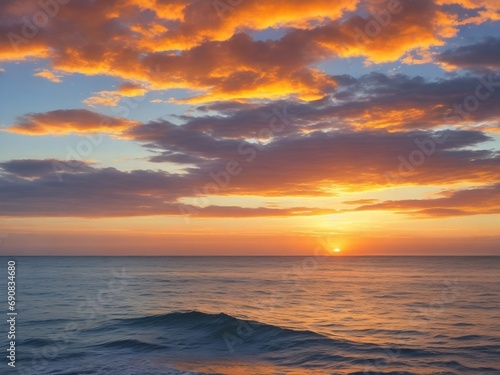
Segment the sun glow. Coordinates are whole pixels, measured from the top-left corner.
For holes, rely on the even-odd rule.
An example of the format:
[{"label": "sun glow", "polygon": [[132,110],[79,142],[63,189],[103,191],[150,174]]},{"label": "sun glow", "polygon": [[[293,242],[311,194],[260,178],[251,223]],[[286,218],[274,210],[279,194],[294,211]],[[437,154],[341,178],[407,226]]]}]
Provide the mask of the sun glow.
[{"label": "sun glow", "polygon": [[334,247],[333,252],[338,253],[342,252],[341,251],[341,249],[339,248],[335,248]]}]

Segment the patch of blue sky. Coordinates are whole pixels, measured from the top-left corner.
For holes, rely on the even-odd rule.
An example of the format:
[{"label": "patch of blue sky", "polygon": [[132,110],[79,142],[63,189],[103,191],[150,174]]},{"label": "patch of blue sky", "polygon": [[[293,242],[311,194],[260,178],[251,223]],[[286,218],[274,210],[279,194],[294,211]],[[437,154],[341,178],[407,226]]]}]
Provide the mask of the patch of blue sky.
[{"label": "patch of blue sky", "polygon": [[59,83],[52,82],[44,78],[33,76],[38,70],[49,69],[45,63],[35,62],[16,63],[2,64],[2,68],[6,70],[0,74],[0,125],[11,125],[15,123],[16,118],[29,112],[34,113],[44,112],[61,109],[69,109],[86,108],[82,101],[92,95],[92,92],[109,89],[118,79],[112,77],[98,76],[87,76],[79,74],[66,75],[61,78],[63,82]]}]

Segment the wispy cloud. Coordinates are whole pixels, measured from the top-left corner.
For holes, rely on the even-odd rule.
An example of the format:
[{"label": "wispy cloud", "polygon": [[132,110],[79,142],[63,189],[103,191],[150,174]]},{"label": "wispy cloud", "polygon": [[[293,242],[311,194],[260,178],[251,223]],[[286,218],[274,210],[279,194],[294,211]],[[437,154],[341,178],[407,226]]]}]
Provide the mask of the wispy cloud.
[{"label": "wispy cloud", "polygon": [[53,72],[46,69],[45,69],[38,72],[34,73],[34,76],[41,77],[46,79],[52,82],[56,83],[60,83],[62,82],[61,78],[62,76],[61,75],[57,75]]}]

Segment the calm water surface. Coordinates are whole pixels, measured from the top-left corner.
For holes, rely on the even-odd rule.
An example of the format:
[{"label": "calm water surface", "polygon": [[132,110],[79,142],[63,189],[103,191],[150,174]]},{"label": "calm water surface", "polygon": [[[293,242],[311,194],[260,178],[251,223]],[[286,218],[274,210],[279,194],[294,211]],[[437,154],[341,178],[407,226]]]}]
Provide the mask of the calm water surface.
[{"label": "calm water surface", "polygon": [[0,373],[44,375],[139,374],[450,374],[500,374],[500,257],[337,257],[333,258],[259,257],[16,257],[1,259],[6,271],[8,259],[17,261],[17,369],[10,369],[5,358]]}]

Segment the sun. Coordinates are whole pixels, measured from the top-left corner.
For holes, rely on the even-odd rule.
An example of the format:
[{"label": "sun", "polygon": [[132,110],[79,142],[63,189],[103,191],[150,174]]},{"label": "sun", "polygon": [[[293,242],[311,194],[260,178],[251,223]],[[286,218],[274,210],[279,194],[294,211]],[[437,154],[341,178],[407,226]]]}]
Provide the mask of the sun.
[{"label": "sun", "polygon": [[333,252],[338,253],[342,252],[341,251],[341,249],[339,248],[335,248],[334,247]]}]

